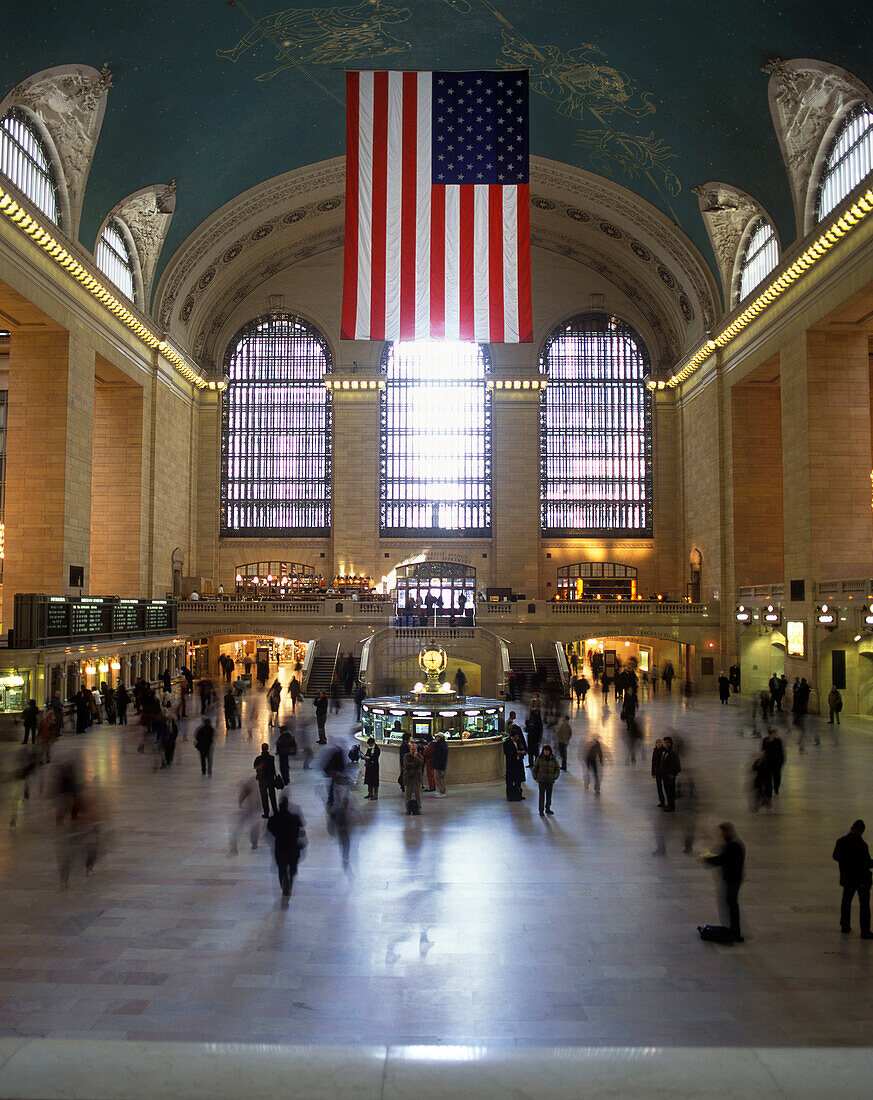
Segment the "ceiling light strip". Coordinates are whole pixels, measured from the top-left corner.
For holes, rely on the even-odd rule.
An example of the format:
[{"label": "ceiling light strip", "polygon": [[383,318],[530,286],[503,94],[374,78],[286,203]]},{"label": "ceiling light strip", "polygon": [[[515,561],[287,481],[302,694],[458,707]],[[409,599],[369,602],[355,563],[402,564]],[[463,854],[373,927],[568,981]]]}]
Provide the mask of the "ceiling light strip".
[{"label": "ceiling light strip", "polygon": [[183,356],[164,339],[157,335],[133,313],[35,219],[20,204],[13,196],[0,187],[0,211],[51,258],[58,266],[63,268],[98,301],[136,335],[149,349],[155,349],[188,381],[197,388],[226,389],[225,381],[208,382],[187,362]]},{"label": "ceiling light strip", "polygon": [[[799,278],[812,268],[824,255],[869,214],[873,211],[873,189],[869,189],[842,214],[784,271],[780,274],[728,325],[713,339],[708,339],[666,383],[667,387],[674,388],[683,382],[717,349],[727,346],[748,325],[766,309]],[[664,388],[664,384],[648,382],[648,389]]]}]

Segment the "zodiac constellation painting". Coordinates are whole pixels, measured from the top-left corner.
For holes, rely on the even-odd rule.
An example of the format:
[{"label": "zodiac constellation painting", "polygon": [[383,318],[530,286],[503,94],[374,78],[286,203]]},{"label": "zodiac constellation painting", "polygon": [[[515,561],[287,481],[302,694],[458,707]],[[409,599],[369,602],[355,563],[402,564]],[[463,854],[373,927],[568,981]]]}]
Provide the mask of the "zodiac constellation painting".
[{"label": "zodiac constellation painting", "polygon": [[[617,126],[614,121],[618,116],[630,121],[655,114],[656,108],[649,93],[637,94],[628,76],[609,64],[598,46],[586,43],[567,52],[556,46],[537,46],[521,37],[514,29],[503,29],[502,64],[510,68],[524,67],[530,70],[530,89],[557,103],[559,113],[583,121],[592,120],[599,124],[598,128],[579,128],[575,142],[589,149],[593,164],[601,171],[609,173],[617,168],[631,178],[645,176],[660,190],[662,186],[673,197],[681,190],[680,181],[667,162],[676,156],[664,141],[655,138],[654,132],[639,134]],[[494,14],[505,23],[493,7]]]},{"label": "zodiac constellation painting", "polygon": [[217,49],[217,55],[235,63],[245,54],[263,45],[274,48],[276,67],[258,75],[255,80],[270,81],[289,68],[299,68],[304,64],[342,66],[411,50],[411,43],[396,36],[391,28],[411,20],[410,8],[379,0],[361,0],[359,4],[321,8],[287,8],[259,18],[253,16],[242,2],[234,3],[249,20],[251,27],[231,49]]},{"label": "zodiac constellation painting", "polygon": [[[522,35],[489,0],[443,0],[447,14],[453,13],[452,31],[462,35],[465,16],[477,17],[474,9],[484,9],[501,26],[497,67],[529,69],[531,91],[555,103],[559,114],[579,121],[575,142],[588,151],[593,165],[604,174],[644,177],[658,190],[675,197],[681,190],[680,180],[669,164],[677,156],[665,141],[655,137],[654,129],[633,125],[657,112],[651,94],[637,91],[629,76],[612,65],[598,45],[584,42],[572,48],[535,44]],[[371,65],[378,59],[414,50],[412,42],[401,37],[400,27],[412,21],[414,9],[386,0],[361,0],[356,4],[318,8],[286,8],[259,18],[250,13],[243,0],[233,0],[232,6],[247,18],[250,29],[230,48],[217,50],[218,57],[237,63],[246,54],[257,56],[265,46],[277,64],[254,79],[267,82],[292,67],[339,102],[337,95],[323,84],[306,66],[354,67]]]}]

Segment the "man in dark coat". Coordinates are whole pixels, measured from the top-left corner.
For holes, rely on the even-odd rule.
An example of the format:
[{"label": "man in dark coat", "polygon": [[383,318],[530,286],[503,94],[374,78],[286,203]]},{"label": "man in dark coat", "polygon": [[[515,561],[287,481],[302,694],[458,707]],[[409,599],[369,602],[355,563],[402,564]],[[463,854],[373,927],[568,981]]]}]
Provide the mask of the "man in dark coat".
[{"label": "man in dark coat", "polygon": [[737,836],[734,827],[731,823],[725,822],[718,826],[724,843],[720,853],[702,857],[707,864],[720,867],[724,893],[723,897],[726,910],[727,922],[734,942],[742,942],[738,896],[743,877],[745,854],[744,846]]},{"label": "man in dark coat", "polygon": [[205,718],[195,734],[194,743],[196,749],[200,755],[202,775],[212,774],[212,760],[214,736],[214,731],[209,718]]},{"label": "man in dark coat", "polygon": [[255,758],[253,765],[260,792],[263,814],[263,818],[268,818],[270,806],[274,814],[277,812],[276,795],[276,774],[275,759],[269,750],[269,744],[263,743],[259,757]]},{"label": "man in dark coat", "polygon": [[665,804],[662,773],[661,767],[665,750],[662,739],[656,738],[652,754],[651,767],[651,773],[656,782],[656,786],[659,799],[659,806],[663,808]]},{"label": "man in dark coat", "polygon": [[676,787],[676,780],[681,770],[681,765],[678,753],[675,749],[671,736],[663,738],[664,750],[661,762],[661,775],[666,804],[663,808],[665,812],[675,812]]},{"label": "man in dark coat", "polygon": [[833,852],[833,859],[838,862],[840,873],[840,884],[843,888],[840,919],[841,931],[847,935],[851,929],[851,906],[854,895],[858,894],[860,911],[861,939],[872,939],[870,905],[871,877],[871,868],[873,864],[867,844],[862,839],[865,828],[864,820],[858,820],[853,823],[848,834],[838,839]]},{"label": "man in dark coat", "polygon": [[276,755],[278,759],[280,776],[286,786],[290,781],[290,757],[296,753],[297,749],[296,739],[287,727],[282,726],[275,743]]},{"label": "man in dark coat", "polygon": [[781,771],[784,764],[785,757],[783,744],[775,729],[770,728],[762,743],[762,751],[764,755],[764,761],[765,781],[769,788],[765,790],[765,794],[774,793],[778,796],[781,782]]},{"label": "man in dark coat", "polygon": [[510,728],[510,735],[503,741],[503,747],[506,763],[506,800],[511,801],[519,801],[524,799],[521,788],[525,777],[525,765],[524,761],[525,751],[519,728],[515,726]]},{"label": "man in dark coat", "polygon": [[274,838],[274,854],[280,886],[284,900],[290,896],[294,877],[297,872],[301,849],[305,846],[305,821],[299,807],[290,803],[284,796],[279,803],[278,809],[268,821],[267,829]]},{"label": "man in dark coat", "polygon": [[323,691],[319,691],[314,702],[314,706],[318,733],[318,744],[327,744],[325,726],[328,708],[328,699]]}]

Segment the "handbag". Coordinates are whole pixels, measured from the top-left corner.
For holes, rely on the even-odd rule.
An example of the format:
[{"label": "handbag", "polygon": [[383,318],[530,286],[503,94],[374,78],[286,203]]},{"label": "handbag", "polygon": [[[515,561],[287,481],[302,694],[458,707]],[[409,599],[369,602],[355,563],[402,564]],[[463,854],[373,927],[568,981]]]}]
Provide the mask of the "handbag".
[{"label": "handbag", "polygon": [[275,789],[280,790],[284,788],[285,784],[281,776],[277,775],[274,778],[274,783]]}]

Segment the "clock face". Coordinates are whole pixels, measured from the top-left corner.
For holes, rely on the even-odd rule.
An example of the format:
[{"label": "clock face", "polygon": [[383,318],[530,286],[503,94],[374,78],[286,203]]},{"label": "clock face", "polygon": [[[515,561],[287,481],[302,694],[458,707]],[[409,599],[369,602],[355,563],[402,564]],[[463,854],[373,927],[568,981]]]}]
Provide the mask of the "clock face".
[{"label": "clock face", "polygon": [[428,673],[438,673],[444,668],[446,659],[443,651],[439,649],[427,649],[420,655],[420,666]]}]

